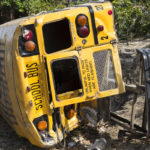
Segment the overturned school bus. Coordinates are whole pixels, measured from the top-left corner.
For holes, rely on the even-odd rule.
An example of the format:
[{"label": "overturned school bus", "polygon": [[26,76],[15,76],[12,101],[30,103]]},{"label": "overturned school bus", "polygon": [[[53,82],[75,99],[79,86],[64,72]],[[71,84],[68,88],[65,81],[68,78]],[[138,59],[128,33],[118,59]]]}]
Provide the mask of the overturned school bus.
[{"label": "overturned school bus", "polygon": [[59,10],[34,16],[23,18],[9,22],[0,26],[0,110],[2,115],[14,129],[18,135],[26,138],[33,144],[42,147],[49,147],[61,141],[66,135],[70,131],[79,126],[81,118],[85,118],[92,122],[98,111],[98,103],[99,99],[124,92],[124,87],[122,79],[120,63],[117,46],[117,39],[114,28],[113,19],[113,10],[111,2],[95,2]]}]

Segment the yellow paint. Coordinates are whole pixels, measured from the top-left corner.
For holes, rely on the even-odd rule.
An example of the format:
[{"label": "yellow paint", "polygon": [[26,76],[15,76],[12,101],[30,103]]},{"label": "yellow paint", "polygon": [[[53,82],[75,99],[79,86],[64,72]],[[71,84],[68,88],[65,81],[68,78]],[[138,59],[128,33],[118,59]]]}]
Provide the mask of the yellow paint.
[{"label": "yellow paint", "polygon": [[[92,3],[86,4],[81,7],[74,7],[61,11],[43,14],[39,16],[33,16],[25,18],[0,26],[0,29],[6,26],[16,25],[16,31],[12,39],[13,43],[13,47],[8,43],[9,50],[10,52],[5,62],[11,66],[13,71],[6,70],[7,74],[7,79],[9,82],[9,86],[13,110],[18,124],[16,125],[12,125],[16,132],[21,136],[25,137],[33,144],[42,147],[51,147],[45,142],[43,142],[37,129],[33,121],[37,118],[47,114],[48,124],[48,134],[53,137],[56,144],[58,141],[57,134],[53,128],[55,125],[53,116],[54,108],[59,108],[62,124],[65,130],[70,131],[79,126],[79,121],[77,115],[77,104],[80,103],[88,104],[92,107],[97,107],[97,99],[119,94],[125,91],[122,79],[121,69],[117,46],[117,43],[113,45],[109,43],[117,38],[114,30],[113,15],[108,15],[108,11],[113,9],[110,2],[106,2],[104,3]],[[83,88],[78,90],[68,92],[56,95],[54,81],[51,67],[51,63],[56,60],[70,58],[75,57],[78,61],[79,72]],[[49,54],[47,54],[45,50],[43,33],[42,28],[45,24],[64,19],[64,18],[68,18],[71,35],[72,44],[71,47]],[[100,92],[93,54],[100,51],[104,51],[109,50],[112,55],[112,59],[117,86],[117,88]],[[21,28],[26,25],[33,24],[36,22],[35,28],[39,50],[39,55],[24,57],[20,57],[18,46],[18,40],[21,35]],[[75,23],[76,18],[81,12],[88,17],[90,34],[85,38],[79,37],[77,33],[76,22]],[[104,31],[100,32],[95,31],[98,42],[97,46],[95,43],[91,15],[89,9],[86,5],[91,6],[94,11],[95,29],[100,25],[104,25]],[[70,105],[75,104],[75,116],[69,120],[65,117],[64,106]],[[62,135],[61,127],[59,124],[59,135]],[[83,39],[87,41],[87,43],[83,45]],[[28,75],[26,78],[24,75],[25,71]],[[27,91],[27,87],[30,87],[31,91]],[[12,58],[12,62],[8,59]],[[50,91],[48,90],[50,85]],[[13,80],[14,83],[10,82]]]}]

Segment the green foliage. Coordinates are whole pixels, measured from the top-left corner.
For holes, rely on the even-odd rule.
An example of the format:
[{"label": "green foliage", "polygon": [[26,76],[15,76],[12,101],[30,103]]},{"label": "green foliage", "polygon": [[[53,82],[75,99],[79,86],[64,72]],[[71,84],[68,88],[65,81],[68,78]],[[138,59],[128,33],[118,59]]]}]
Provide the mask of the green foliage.
[{"label": "green foliage", "polygon": [[[25,8],[26,8],[28,15],[39,13],[42,11],[50,11],[56,9],[61,9],[66,7],[67,5],[68,0],[32,0],[28,1],[28,2]],[[70,6],[73,5],[84,3],[89,1],[87,0],[75,0],[71,3],[69,3]]]},{"label": "green foliage", "polygon": [[132,32],[135,37],[140,36],[144,36],[142,35],[149,34],[150,32],[150,1],[148,0],[133,0],[115,0],[113,1],[115,13],[115,23],[117,30],[118,35],[121,37],[125,35],[130,35]]},{"label": "green foliage", "polygon": [[[121,37],[125,35],[129,35],[128,36],[132,33],[136,36],[142,36],[146,34],[150,34],[150,0],[115,0],[113,1],[115,13],[115,24],[119,37]],[[90,0],[0,0],[0,22],[4,22],[9,20],[27,15],[35,14],[39,13],[43,11],[50,11],[56,9],[60,9],[65,7],[68,5],[68,1],[71,1],[70,6],[88,2]]]},{"label": "green foliage", "polygon": [[13,7],[19,12],[24,12],[25,1],[22,2],[21,0],[1,0],[0,2],[0,6],[3,7]]},{"label": "green foliage", "polygon": [[56,9],[60,9],[66,7],[66,0],[0,0],[0,24],[7,21],[20,17],[27,15],[35,14],[38,13],[42,11],[48,11]]},{"label": "green foliage", "polygon": [[28,14],[29,15],[38,13],[42,11],[48,11],[56,9],[60,9],[65,7],[64,2],[64,0],[63,1],[47,0],[32,0],[28,1],[28,2],[25,8]]}]

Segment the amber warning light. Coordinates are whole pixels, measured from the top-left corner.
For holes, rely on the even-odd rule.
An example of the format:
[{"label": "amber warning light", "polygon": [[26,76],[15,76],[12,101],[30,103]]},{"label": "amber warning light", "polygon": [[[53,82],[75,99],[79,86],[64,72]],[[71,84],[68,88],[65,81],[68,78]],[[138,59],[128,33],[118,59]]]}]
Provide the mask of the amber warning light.
[{"label": "amber warning light", "polygon": [[47,127],[47,122],[45,121],[39,121],[38,126],[37,126],[40,131],[41,129],[41,131],[46,129]]},{"label": "amber warning light", "polygon": [[81,14],[77,16],[76,21],[78,35],[83,38],[88,36],[89,35],[89,31],[88,20],[87,16],[83,15],[85,14]]},{"label": "amber warning light", "polygon": [[83,15],[82,15],[78,17],[77,20],[78,25],[83,26],[87,24],[87,18]]},{"label": "amber warning light", "polygon": [[29,52],[30,52],[34,51],[35,47],[35,43],[32,41],[27,41],[25,44],[25,50]]}]

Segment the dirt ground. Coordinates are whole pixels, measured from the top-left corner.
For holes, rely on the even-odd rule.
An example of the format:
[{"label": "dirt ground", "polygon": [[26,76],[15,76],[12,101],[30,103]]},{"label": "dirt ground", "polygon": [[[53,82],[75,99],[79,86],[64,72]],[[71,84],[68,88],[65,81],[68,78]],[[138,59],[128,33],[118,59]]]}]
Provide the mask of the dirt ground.
[{"label": "dirt ground", "polygon": [[[98,126],[95,128],[91,127],[90,125],[82,126],[75,130],[70,133],[72,134],[68,135],[68,136],[66,140],[68,145],[69,142],[74,142],[75,146],[70,148],[66,148],[64,149],[76,150],[86,150],[88,146],[92,145],[96,139],[103,138],[105,138],[107,142],[107,146],[106,149],[109,150],[150,150],[150,139],[145,138],[147,137],[137,138],[128,136],[120,137],[118,139],[118,134],[119,130],[122,130],[123,128],[111,122],[105,122],[104,124],[103,120],[98,123]],[[39,148],[31,144],[25,139],[18,137],[15,132],[5,121],[1,116],[0,119],[0,150],[44,150],[41,148]],[[134,73],[129,69],[130,65],[134,63],[134,59],[136,55],[136,49],[145,48],[146,48],[150,47],[150,39],[143,40],[139,39],[132,42],[129,42],[129,46],[125,43],[120,43],[119,46],[119,50],[121,61],[123,72],[123,77],[125,81],[126,79],[124,75],[129,73],[130,78],[129,82],[133,82],[134,78]],[[118,102],[116,99],[116,101],[112,103],[112,110],[114,111],[121,116],[125,117],[129,119],[130,119],[131,109],[132,99],[132,95],[122,101]],[[135,118],[136,118],[135,122],[139,124],[141,124],[143,108],[144,106],[144,95],[139,95],[138,98],[136,105],[136,113]],[[63,148],[56,147],[52,147],[51,150],[63,149]]]}]

